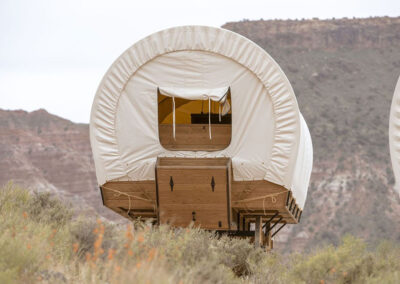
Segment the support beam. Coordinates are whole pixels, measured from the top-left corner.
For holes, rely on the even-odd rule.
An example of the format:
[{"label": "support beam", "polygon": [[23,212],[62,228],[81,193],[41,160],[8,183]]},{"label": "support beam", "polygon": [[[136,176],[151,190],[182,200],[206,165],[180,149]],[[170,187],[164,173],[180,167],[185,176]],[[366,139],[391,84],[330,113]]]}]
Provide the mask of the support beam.
[{"label": "support beam", "polygon": [[264,225],[266,225],[265,227],[266,231],[265,235],[264,244],[266,251],[271,251],[273,247],[273,242],[271,232],[271,223],[269,222]]},{"label": "support beam", "polygon": [[275,236],[284,226],[285,228],[286,222],[285,222],[280,226],[282,227],[280,227],[272,234],[271,238]]},{"label": "support beam", "polygon": [[290,203],[289,210],[290,211],[292,211],[292,207],[294,202],[294,198],[293,197]]},{"label": "support beam", "polygon": [[260,216],[256,216],[255,227],[255,240],[254,242],[256,247],[261,247],[263,244],[263,238],[264,234],[262,228],[262,217]]},{"label": "support beam", "polygon": [[263,229],[266,228],[267,224],[270,224],[273,219],[278,216],[279,212],[278,210],[263,226]]},{"label": "support beam", "polygon": [[222,235],[226,235],[232,237],[254,237],[254,232],[252,231],[231,231],[223,230],[219,231],[215,231],[215,233],[220,236]]},{"label": "support beam", "polygon": [[291,196],[291,191],[289,191],[287,195],[286,206],[290,205],[289,204],[289,203]]}]

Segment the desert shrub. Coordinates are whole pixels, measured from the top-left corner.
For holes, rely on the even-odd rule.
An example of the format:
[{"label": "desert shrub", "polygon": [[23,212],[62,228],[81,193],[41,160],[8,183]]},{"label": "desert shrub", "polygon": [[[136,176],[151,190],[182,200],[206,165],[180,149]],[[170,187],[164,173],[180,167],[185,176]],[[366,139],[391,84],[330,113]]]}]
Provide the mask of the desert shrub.
[{"label": "desert shrub", "polygon": [[329,246],[319,249],[312,253],[307,255],[295,255],[291,261],[290,278],[293,283],[377,283],[378,280],[385,279],[390,282],[383,281],[379,283],[395,283],[391,279],[399,279],[400,263],[400,250],[398,246],[385,242],[381,244],[375,252],[368,250],[365,242],[351,236],[346,236],[338,247]]},{"label": "desert shrub", "polygon": [[[133,223],[126,226],[113,224],[90,217],[71,218],[71,211],[64,208],[61,202],[50,196],[32,194],[11,183],[0,189],[0,283],[186,283],[381,283],[400,283],[400,248],[398,244],[383,242],[376,248],[370,247],[362,240],[349,236],[345,237],[338,246],[328,245],[307,253],[297,253],[290,255],[283,255],[275,252],[267,253],[262,249],[254,247],[248,240],[231,238],[195,228],[175,229],[165,226],[153,226],[149,223]],[[62,213],[55,218],[48,218],[45,214],[54,214],[56,210]],[[35,207],[28,211],[29,206]]]},{"label": "desert shrub", "polygon": [[18,186],[13,184],[14,183],[10,181],[0,189],[0,212],[4,213],[7,212],[15,210],[20,210],[26,205],[28,201],[31,197],[28,191],[25,190]]},{"label": "desert shrub", "polygon": [[37,222],[47,223],[56,226],[63,226],[72,219],[72,211],[57,198],[53,196],[48,192],[34,192],[31,196],[27,201],[26,208],[26,212]]},{"label": "desert shrub", "polygon": [[50,223],[39,222],[44,219],[37,219],[35,215],[30,216],[27,210],[32,202],[33,196],[27,191],[11,183],[9,183],[0,189],[0,283],[18,283],[31,282],[31,278],[42,269],[45,269],[51,262],[51,260],[61,263],[65,261],[70,256],[69,241],[69,232],[64,228],[55,229]]},{"label": "desert shrub", "polygon": [[279,255],[274,253],[263,253],[263,255],[259,255],[258,257],[254,257],[251,253],[247,260],[249,267],[249,274],[243,279],[247,282],[259,284],[264,283],[278,284],[283,283],[288,283],[287,273],[288,269],[287,265],[284,260],[285,260],[284,256]]},{"label": "desert shrub", "polygon": [[72,241],[76,248],[76,254],[81,260],[85,257],[87,253],[93,252],[95,248],[94,247],[97,237],[96,230],[99,230],[99,225],[104,226],[104,232],[102,238],[102,246],[103,250],[107,250],[118,247],[118,241],[116,234],[116,229],[114,225],[108,223],[104,223],[94,218],[86,218],[80,217],[70,224],[70,232]]}]

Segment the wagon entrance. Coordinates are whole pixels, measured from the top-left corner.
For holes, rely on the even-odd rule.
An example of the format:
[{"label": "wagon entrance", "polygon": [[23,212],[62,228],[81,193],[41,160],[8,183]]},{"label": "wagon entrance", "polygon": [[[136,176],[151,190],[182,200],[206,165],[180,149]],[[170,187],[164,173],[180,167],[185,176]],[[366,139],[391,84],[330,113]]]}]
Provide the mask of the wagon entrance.
[{"label": "wagon entrance", "polygon": [[[205,229],[222,230],[231,230],[231,208],[230,204],[231,186],[231,160],[227,158],[168,158],[158,157],[156,165],[156,173],[158,216],[159,223],[165,223],[179,227],[186,227],[192,223]],[[231,101],[229,87],[214,89],[186,89],[158,88],[158,107],[159,137],[161,145],[169,150],[214,151],[223,149],[230,145],[231,137]]]},{"label": "wagon entrance", "polygon": [[197,90],[189,90],[165,88],[158,88],[158,109],[159,137],[161,145],[168,150],[212,151],[221,150],[229,146],[231,139],[232,120],[231,103],[231,98],[229,88],[225,88]]}]

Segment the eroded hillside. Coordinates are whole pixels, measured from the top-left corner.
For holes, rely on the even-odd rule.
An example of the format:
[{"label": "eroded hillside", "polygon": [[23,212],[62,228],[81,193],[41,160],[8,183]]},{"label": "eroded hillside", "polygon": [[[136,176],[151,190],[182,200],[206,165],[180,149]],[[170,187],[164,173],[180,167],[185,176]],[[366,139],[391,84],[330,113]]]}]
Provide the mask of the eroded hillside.
[{"label": "eroded hillside", "polygon": [[343,234],[351,233],[374,242],[381,238],[400,239],[400,200],[393,190],[394,180],[390,161],[388,141],[388,126],[390,106],[396,81],[400,74],[400,18],[385,18],[326,20],[282,21],[246,21],[226,24],[223,27],[239,33],[251,39],[265,49],[280,65],[292,84],[297,97],[300,109],[308,124],[313,141],[314,151],[314,167],[302,224],[286,231],[287,236],[280,238],[290,247],[310,247],[325,241],[336,243]]}]

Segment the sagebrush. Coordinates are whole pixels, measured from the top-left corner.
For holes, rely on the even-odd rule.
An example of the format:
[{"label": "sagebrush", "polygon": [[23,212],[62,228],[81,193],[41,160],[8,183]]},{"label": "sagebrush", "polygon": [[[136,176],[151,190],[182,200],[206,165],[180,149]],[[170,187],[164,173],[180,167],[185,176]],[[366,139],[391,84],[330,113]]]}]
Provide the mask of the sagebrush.
[{"label": "sagebrush", "polygon": [[155,227],[145,223],[129,223],[125,225],[112,224],[95,217],[74,217],[71,209],[56,198],[47,193],[31,193],[10,183],[0,189],[0,283],[400,283],[400,248],[398,244],[382,242],[380,246],[373,250],[368,249],[364,241],[348,236],[344,238],[339,246],[327,246],[309,253],[286,255],[266,252],[259,248],[255,248],[248,240],[217,236],[213,233],[195,228],[175,229],[165,226]]}]

